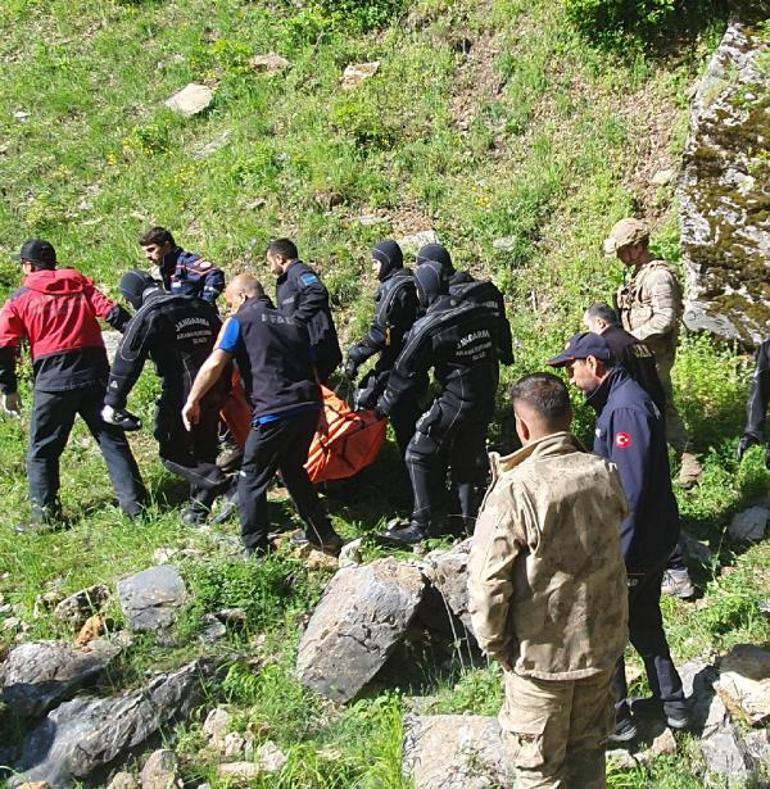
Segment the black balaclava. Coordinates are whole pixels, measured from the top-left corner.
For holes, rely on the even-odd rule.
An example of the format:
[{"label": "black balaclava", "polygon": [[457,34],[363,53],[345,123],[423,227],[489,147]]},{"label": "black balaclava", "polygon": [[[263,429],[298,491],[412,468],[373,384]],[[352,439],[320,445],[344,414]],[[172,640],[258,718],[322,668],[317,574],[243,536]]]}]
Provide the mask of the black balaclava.
[{"label": "black balaclava", "polygon": [[137,310],[143,305],[144,295],[148,290],[159,290],[160,286],[148,273],[136,270],[132,270],[125,273],[122,277],[119,284],[119,289],[123,297]]},{"label": "black balaclava", "polygon": [[455,273],[450,254],[445,247],[439,244],[429,244],[422,247],[418,252],[416,258],[416,262],[418,266],[429,261],[433,261],[439,264],[444,270],[448,278]]},{"label": "black balaclava", "polygon": [[401,248],[394,240],[387,239],[378,243],[372,250],[372,258],[381,264],[378,278],[381,282],[394,271],[403,267],[403,256]]},{"label": "black balaclava", "polygon": [[436,261],[429,260],[417,266],[414,273],[418,298],[423,311],[429,308],[440,296],[448,294],[448,277],[442,265]]}]

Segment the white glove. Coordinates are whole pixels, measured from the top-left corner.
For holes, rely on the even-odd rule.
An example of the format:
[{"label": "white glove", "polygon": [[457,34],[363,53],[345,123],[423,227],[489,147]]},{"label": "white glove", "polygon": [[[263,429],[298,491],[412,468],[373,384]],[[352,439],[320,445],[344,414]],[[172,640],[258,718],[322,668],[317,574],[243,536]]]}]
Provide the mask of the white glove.
[{"label": "white glove", "polygon": [[101,419],[108,424],[113,425],[117,425],[116,414],[115,410],[112,406],[104,405],[101,411]]},{"label": "white glove", "polygon": [[5,414],[15,418],[21,418],[22,401],[18,392],[4,394],[2,398],[2,407]]}]

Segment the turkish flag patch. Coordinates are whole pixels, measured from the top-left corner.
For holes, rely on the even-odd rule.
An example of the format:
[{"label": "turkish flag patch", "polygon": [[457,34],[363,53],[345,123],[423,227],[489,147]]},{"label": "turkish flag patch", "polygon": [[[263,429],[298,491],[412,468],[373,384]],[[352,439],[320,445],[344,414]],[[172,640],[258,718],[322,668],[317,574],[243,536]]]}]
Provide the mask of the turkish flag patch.
[{"label": "turkish flag patch", "polygon": [[633,438],[629,433],[625,432],[618,432],[615,437],[615,445],[617,448],[624,449],[631,447],[633,443]]}]

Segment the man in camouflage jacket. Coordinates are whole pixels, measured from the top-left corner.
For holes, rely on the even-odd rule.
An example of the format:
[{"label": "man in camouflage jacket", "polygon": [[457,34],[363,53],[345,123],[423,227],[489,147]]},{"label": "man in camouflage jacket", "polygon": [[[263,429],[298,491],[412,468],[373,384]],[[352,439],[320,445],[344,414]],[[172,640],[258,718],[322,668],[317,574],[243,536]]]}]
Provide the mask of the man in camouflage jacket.
[{"label": "man in camouflage jacket", "polygon": [[622,655],[627,638],[626,574],[620,547],[620,524],[627,514],[627,504],[615,465],[587,452],[569,431],[573,415],[565,384],[553,375],[541,373],[522,378],[511,390],[517,431],[524,448],[507,457],[492,456],[493,481],[477,521],[469,563],[468,585],[472,626],[480,646],[504,667],[506,697],[499,718],[511,746],[520,788],[577,786],[586,789],[605,787],[604,749],[614,720],[610,683],[616,661]]}]

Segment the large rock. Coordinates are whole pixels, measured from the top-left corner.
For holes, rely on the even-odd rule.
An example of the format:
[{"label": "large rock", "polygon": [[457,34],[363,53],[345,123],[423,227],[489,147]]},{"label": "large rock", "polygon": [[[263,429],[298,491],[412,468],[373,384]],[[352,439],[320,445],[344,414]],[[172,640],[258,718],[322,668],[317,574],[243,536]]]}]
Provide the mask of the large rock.
[{"label": "large rock", "polygon": [[103,605],[110,599],[110,590],[105,584],[98,584],[79,591],[61,601],[56,607],[54,611],[55,616],[60,620],[68,623],[75,629],[80,629],[91,616],[99,612]]},{"label": "large rock", "polygon": [[736,540],[757,542],[763,539],[770,511],[764,507],[754,506],[735,515],[732,520],[728,529],[730,536]]},{"label": "large rock", "polygon": [[514,785],[514,772],[510,754],[496,718],[483,716],[449,715],[408,716],[405,721],[405,733],[403,755],[404,773],[413,780],[416,789],[491,789],[495,787],[509,787]]},{"label": "large rock", "polygon": [[213,100],[214,96],[214,91],[209,87],[205,85],[197,83],[190,83],[166,100],[164,103],[168,108],[179,114],[189,117],[200,113],[209,107]]},{"label": "large rock", "polygon": [[733,714],[743,716],[752,724],[756,725],[770,718],[770,652],[750,644],[735,645],[720,662],[719,680],[715,686],[724,702]]},{"label": "large rock", "polygon": [[53,641],[25,643],[12,650],[2,667],[2,700],[21,717],[38,717],[74,694],[77,690],[94,681],[119,652],[117,647],[105,647],[96,651],[84,652],[74,649],[66,643]]},{"label": "large rock", "polygon": [[369,564],[340,569],[329,584],[312,616],[299,645],[297,671],[302,683],[332,700],[345,702],[353,698],[380,669],[406,631],[423,596],[425,580],[417,567],[386,558]]},{"label": "large rock", "polygon": [[682,680],[685,695],[689,700],[693,732],[705,738],[724,728],[729,722],[728,710],[714,687],[718,679],[718,672],[714,667],[698,660],[687,662],[679,667],[679,673]]},{"label": "large rock", "polygon": [[160,565],[141,572],[118,583],[117,588],[121,607],[132,630],[139,631],[147,631],[164,630],[170,627],[175,621],[178,609],[186,602],[186,590],[179,571],[171,565]]},{"label": "large rock", "polygon": [[187,715],[199,699],[200,679],[205,666],[196,660],[174,673],[157,675],[144,687],[136,691],[106,698],[79,697],[56,708],[24,740],[22,757],[16,767],[19,773],[13,780],[13,785],[35,780],[46,780],[54,787],[70,786],[77,779],[85,779],[93,772],[125,752],[140,745],[164,725]]},{"label": "large rock", "polygon": [[178,759],[174,751],[167,749],[154,751],[147,760],[140,774],[140,781],[141,789],[175,789],[177,781],[177,774],[179,767]]},{"label": "large rock", "polygon": [[684,153],[684,165],[679,187],[687,293],[684,321],[692,330],[704,330],[751,345],[764,341],[770,316],[770,280],[767,273],[770,260],[770,161],[767,156],[770,103],[770,71],[764,65],[770,53],[770,37],[758,27],[733,22],[728,28],[698,89],[692,110],[690,134]]},{"label": "large rock", "polygon": [[701,748],[710,778],[716,779],[712,785],[723,787],[741,787],[747,785],[754,775],[754,768],[753,761],[735,725],[728,725],[701,741]]}]

